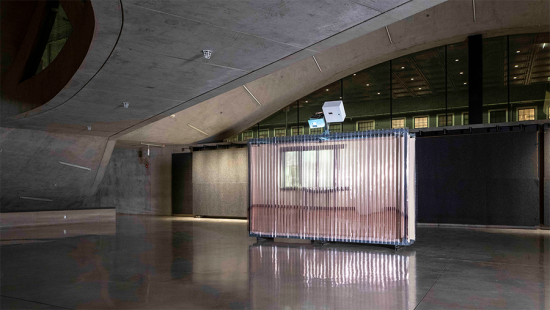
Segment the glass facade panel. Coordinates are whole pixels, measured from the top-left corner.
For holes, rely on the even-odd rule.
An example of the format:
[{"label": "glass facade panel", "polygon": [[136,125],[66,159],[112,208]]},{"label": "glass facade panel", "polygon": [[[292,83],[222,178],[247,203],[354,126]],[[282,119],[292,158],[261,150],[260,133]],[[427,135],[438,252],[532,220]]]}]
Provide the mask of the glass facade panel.
[{"label": "glass facade panel", "polygon": [[405,120],[404,118],[400,118],[398,119],[392,119],[392,128],[404,128],[405,126]]},{"label": "glass facade panel", "polygon": [[451,113],[447,114],[448,115],[443,114],[437,115],[437,127],[453,126],[454,125],[453,121],[454,119],[454,115]]},{"label": "glass facade panel", "polygon": [[465,112],[467,113],[463,113],[462,118],[462,125],[469,125],[469,113]]},{"label": "glass facade panel", "polygon": [[521,108],[523,109],[518,109],[518,121],[522,121],[535,120],[535,108]]},{"label": "glass facade panel", "polygon": [[[303,97],[265,119],[261,123],[263,128],[269,128],[273,136],[281,136],[323,133],[324,129],[302,129],[298,132],[297,127],[306,128],[308,119],[317,112],[321,112],[325,101],[343,100],[347,116],[344,122],[330,124],[330,132],[360,131],[378,129],[407,127],[412,128],[439,127],[461,125],[469,125],[469,105],[468,39],[464,41],[423,51],[398,58],[364,69],[325,86]],[[550,119],[550,33],[540,33],[484,38],[482,44],[483,72],[483,123],[515,121],[526,119]],[[534,108],[534,110],[519,112],[527,108]]]},{"label": "glass facade panel", "polygon": [[507,111],[505,110],[490,110],[489,113],[489,122],[492,123],[499,123],[506,122],[507,116]]},{"label": "glass facade panel", "polygon": [[291,134],[292,136],[297,135],[303,135],[304,133],[304,127],[300,126],[299,128],[295,126],[291,128]]},{"label": "glass facade panel", "polygon": [[424,116],[420,117],[415,117],[414,120],[414,128],[427,128],[428,126],[428,118],[427,116]]},{"label": "glass facade panel", "polygon": [[243,141],[245,141],[253,138],[253,131],[251,130],[249,131],[243,132],[242,137],[243,137]]},{"label": "glass facade panel", "polygon": [[284,128],[277,128],[275,129],[274,130],[274,135],[275,137],[286,136],[286,129]]},{"label": "glass facade panel", "polygon": [[310,134],[314,135],[315,134],[322,134],[324,132],[324,128],[310,128]]},{"label": "glass facade panel", "polygon": [[[548,45],[550,42],[550,33],[543,33],[541,34],[527,34],[510,36],[510,62],[511,66],[510,73],[510,111],[516,111],[517,108],[523,108],[536,106],[535,112],[543,111],[544,101],[550,88],[550,49]],[[519,114],[511,113],[510,117],[512,121],[518,121]],[[534,114],[534,119],[545,119],[543,112],[541,115]]]},{"label": "glass facade panel", "polygon": [[361,121],[357,123],[357,129],[358,131],[362,131],[373,130],[374,128],[374,121]]}]

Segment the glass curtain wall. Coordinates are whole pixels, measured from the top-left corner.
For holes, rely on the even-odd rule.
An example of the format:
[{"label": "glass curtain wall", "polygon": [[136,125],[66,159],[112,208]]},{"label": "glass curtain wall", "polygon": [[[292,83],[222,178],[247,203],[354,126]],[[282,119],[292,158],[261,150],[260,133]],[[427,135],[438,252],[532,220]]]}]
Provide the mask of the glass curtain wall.
[{"label": "glass curtain wall", "polygon": [[[268,137],[316,134],[323,133],[323,129],[310,129],[307,121],[315,112],[321,112],[324,101],[344,100],[347,117],[343,123],[330,125],[330,132],[344,132],[405,127],[413,129],[469,125],[468,86],[468,40],[457,43],[430,49],[381,63],[350,75],[323,87],[280,110],[252,128],[255,137]],[[546,119],[550,118],[550,33],[538,33],[484,38],[482,50],[483,66],[483,123],[499,123]],[[240,134],[226,141],[241,140],[250,136]]]}]

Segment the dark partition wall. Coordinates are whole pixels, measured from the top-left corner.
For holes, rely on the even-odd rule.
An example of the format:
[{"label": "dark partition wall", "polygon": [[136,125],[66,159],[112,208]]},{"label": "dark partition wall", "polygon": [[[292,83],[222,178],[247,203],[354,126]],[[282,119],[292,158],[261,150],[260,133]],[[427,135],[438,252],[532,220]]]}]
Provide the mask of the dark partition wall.
[{"label": "dark partition wall", "polygon": [[540,224],[537,131],[527,132],[517,132],[431,137],[417,139],[417,171],[418,223],[448,223],[482,225],[536,226]]},{"label": "dark partition wall", "polygon": [[172,214],[193,214],[193,195],[192,172],[192,153],[181,153],[179,154],[172,154]]},{"label": "dark partition wall", "polygon": [[544,215],[544,219],[543,224],[550,227],[550,131],[547,127],[543,134],[544,141],[543,146],[544,183],[543,204],[544,202],[543,211]]}]

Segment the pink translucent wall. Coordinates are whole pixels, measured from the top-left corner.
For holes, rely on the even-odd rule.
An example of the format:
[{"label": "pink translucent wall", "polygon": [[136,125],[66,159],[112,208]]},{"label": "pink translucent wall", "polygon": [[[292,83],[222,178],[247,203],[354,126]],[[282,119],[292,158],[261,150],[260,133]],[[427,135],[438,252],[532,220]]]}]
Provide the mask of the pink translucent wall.
[{"label": "pink translucent wall", "polygon": [[250,233],[255,236],[272,237],[284,237],[336,241],[380,243],[391,244],[411,244],[415,238],[415,217],[414,138],[410,137],[406,129],[342,133],[313,136],[299,136],[251,140],[249,147],[250,183]]}]

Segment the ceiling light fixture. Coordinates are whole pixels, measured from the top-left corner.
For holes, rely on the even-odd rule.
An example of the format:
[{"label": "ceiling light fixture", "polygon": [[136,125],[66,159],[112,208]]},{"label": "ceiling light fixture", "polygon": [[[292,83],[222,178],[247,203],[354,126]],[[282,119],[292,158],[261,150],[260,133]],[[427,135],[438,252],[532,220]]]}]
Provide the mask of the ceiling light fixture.
[{"label": "ceiling light fixture", "polygon": [[422,88],[419,88],[420,91]]},{"label": "ceiling light fixture", "polygon": [[327,91],[329,91],[328,87],[326,90]]},{"label": "ceiling light fixture", "polygon": [[203,134],[207,136],[209,136],[209,134],[205,132],[190,124],[187,124],[188,126]]},{"label": "ceiling light fixture", "polygon": [[514,77],[514,79],[517,79],[517,77]]},{"label": "ceiling light fixture", "polygon": [[382,93],[378,92],[377,94],[380,95]]},{"label": "ceiling light fixture", "polygon": [[543,43],[542,49],[543,48],[544,49],[546,45],[546,43]]},{"label": "ceiling light fixture", "polygon": [[213,51],[211,50],[202,50],[203,54],[205,59],[210,59]]},{"label": "ceiling light fixture", "polygon": [[366,86],[370,86],[370,84],[366,84]]},{"label": "ceiling light fixture", "polygon": [[460,72],[461,76],[463,73],[464,72]]},{"label": "ceiling light fixture", "polygon": [[259,101],[250,91],[244,84],[243,86],[244,88],[253,98],[260,106],[262,105]]},{"label": "ceiling light fixture", "polygon": [[459,60],[460,59],[456,59],[455,62],[458,62]]},{"label": "ceiling light fixture", "polygon": [[515,65],[516,69],[518,66],[519,65]]},{"label": "ceiling light fixture", "polygon": [[404,65],[402,68],[401,66],[401,69],[405,69]]},{"label": "ceiling light fixture", "polygon": [[414,80],[414,78],[411,78],[411,80]]},{"label": "ceiling light fixture", "polygon": [[353,76],[356,76],[356,74],[353,74]]},{"label": "ceiling light fixture", "polygon": [[464,84],[465,85],[467,85],[466,81]]},{"label": "ceiling light fixture", "polygon": [[175,118],[175,114],[173,114],[169,116],[172,118]]},{"label": "ceiling light fixture", "polygon": [[520,50],[519,50],[515,53],[520,53]]}]

